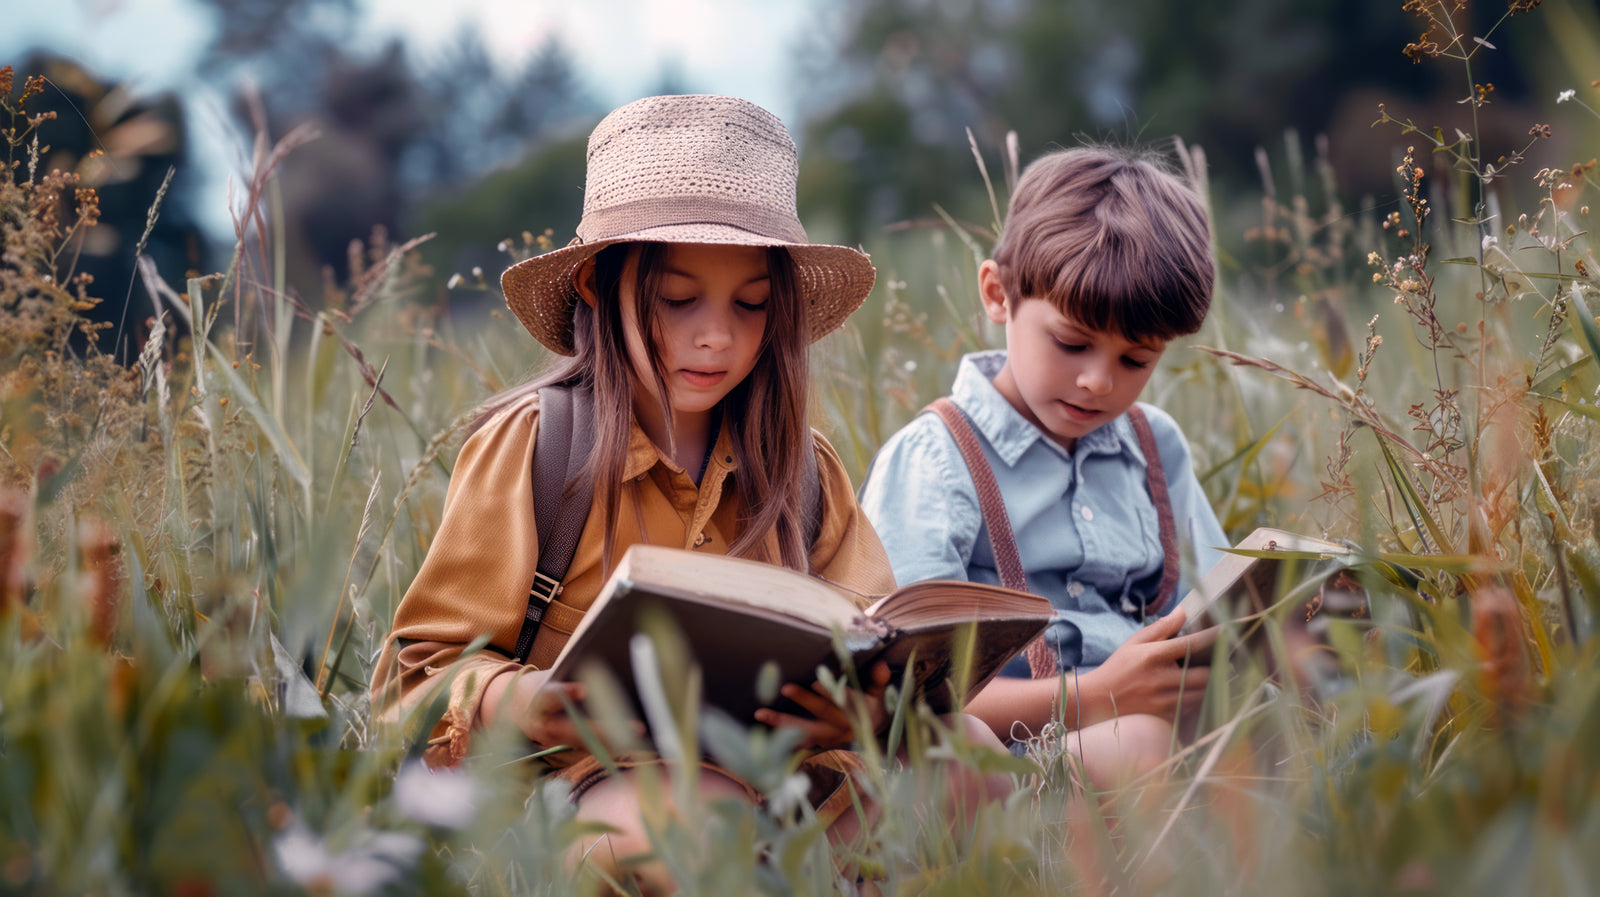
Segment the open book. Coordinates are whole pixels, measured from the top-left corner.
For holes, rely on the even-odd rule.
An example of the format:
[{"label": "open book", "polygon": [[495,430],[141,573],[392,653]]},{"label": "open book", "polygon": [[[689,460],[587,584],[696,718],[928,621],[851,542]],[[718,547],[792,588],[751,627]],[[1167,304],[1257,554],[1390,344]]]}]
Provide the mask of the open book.
[{"label": "open book", "polygon": [[1344,572],[1354,552],[1346,545],[1270,527],[1260,527],[1242,540],[1204,575],[1177,606],[1188,613],[1184,631],[1190,632],[1228,620],[1242,620],[1266,614],[1285,599],[1294,596],[1297,613],[1290,613],[1285,623],[1306,622],[1322,611],[1341,617],[1362,617],[1366,612],[1366,597],[1352,577]]},{"label": "open book", "polygon": [[[1352,549],[1342,544],[1272,528],[1257,528],[1206,573],[1178,605],[1188,613],[1184,633],[1232,620],[1240,623],[1238,647],[1264,662],[1270,675],[1292,669],[1296,680],[1314,696],[1333,694],[1347,683],[1329,640],[1329,625],[1332,620],[1358,621],[1371,620],[1367,594],[1350,569],[1357,559]],[[1258,621],[1271,615],[1277,622],[1281,641],[1275,644]]]},{"label": "open book", "polygon": [[[890,664],[893,685],[902,684],[909,665],[914,692],[937,713],[953,709],[952,677],[961,677],[970,696],[1048,625],[1054,614],[1047,599],[997,586],[960,581],[924,581],[900,588],[863,610],[843,592],[823,580],[785,568],[754,561],[660,546],[631,546],[552,666],[552,680],[573,680],[588,663],[606,668],[626,692],[635,689],[633,636],[640,630],[641,615],[664,612],[673,619],[702,675],[705,703],[719,707],[740,722],[752,723],[754,710],[772,703],[758,693],[764,666],[775,665],[778,683],[812,684],[819,666],[840,670],[839,649],[863,673],[881,658]],[[970,668],[960,669],[970,654]],[[963,637],[975,632],[975,642]]]}]

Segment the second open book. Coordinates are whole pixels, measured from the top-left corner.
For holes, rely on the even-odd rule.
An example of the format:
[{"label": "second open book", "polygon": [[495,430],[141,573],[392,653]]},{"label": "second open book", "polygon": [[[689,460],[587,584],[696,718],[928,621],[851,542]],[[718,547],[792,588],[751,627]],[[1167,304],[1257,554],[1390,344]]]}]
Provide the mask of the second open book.
[{"label": "second open book", "polygon": [[1265,615],[1290,596],[1298,606],[1282,618],[1285,626],[1302,628],[1320,614],[1331,617],[1360,618],[1367,615],[1367,596],[1353,577],[1344,572],[1355,553],[1344,544],[1264,526],[1253,531],[1203,575],[1177,606],[1188,614],[1183,631],[1190,632],[1228,620],[1248,620]]}]

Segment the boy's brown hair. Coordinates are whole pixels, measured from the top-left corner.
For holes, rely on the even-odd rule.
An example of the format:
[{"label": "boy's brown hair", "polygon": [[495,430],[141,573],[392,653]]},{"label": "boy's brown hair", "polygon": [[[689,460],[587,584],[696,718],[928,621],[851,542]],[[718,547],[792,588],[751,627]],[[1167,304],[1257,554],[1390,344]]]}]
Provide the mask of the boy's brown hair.
[{"label": "boy's brown hair", "polygon": [[1209,220],[1202,198],[1158,155],[1100,144],[1054,152],[1035,160],[1024,171],[1012,195],[1007,222],[993,253],[1009,304],[1041,297],[1085,327],[1117,333],[1130,341],[1167,340],[1198,331],[1209,308],[1215,277]]}]

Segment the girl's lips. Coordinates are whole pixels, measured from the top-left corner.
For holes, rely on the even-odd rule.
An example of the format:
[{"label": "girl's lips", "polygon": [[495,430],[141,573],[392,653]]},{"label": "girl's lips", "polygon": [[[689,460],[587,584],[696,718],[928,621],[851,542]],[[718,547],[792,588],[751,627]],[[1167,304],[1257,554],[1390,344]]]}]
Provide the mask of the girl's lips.
[{"label": "girl's lips", "polygon": [[727,375],[727,371],[710,371],[680,370],[679,374],[689,385],[700,388],[709,388],[715,386]]}]

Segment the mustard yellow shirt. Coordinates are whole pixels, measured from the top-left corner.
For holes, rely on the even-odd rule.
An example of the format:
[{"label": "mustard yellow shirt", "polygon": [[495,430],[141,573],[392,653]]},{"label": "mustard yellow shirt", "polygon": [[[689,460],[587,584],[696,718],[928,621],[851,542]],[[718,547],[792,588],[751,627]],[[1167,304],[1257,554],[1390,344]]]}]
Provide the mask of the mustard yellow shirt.
[{"label": "mustard yellow shirt", "polygon": [[[429,761],[451,763],[463,756],[489,679],[501,671],[520,668],[507,657],[516,644],[538,558],[531,475],[538,416],[537,394],[497,413],[464,443],[452,475],[442,520],[417,575],[401,601],[371,684],[374,711],[392,720],[419,704],[451,673],[448,709],[430,736]],[[613,564],[630,545],[641,542],[723,554],[737,534],[744,507],[730,478],[737,476],[737,460],[726,424],[720,430],[699,485],[654,444],[634,420],[627,454],[620,506],[611,514],[616,530]],[[892,591],[895,582],[884,549],[856,500],[848,475],[834,449],[817,433],[815,440],[824,517],[809,558],[814,573],[857,593],[872,595]],[[526,669],[538,669],[550,660],[596,598],[610,571],[602,569],[601,496],[596,495],[561,593],[543,620]],[[491,646],[463,659],[465,646],[485,634]],[[777,557],[775,536],[769,535],[769,556]]]}]

